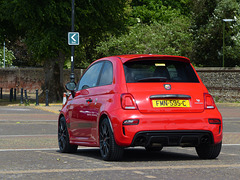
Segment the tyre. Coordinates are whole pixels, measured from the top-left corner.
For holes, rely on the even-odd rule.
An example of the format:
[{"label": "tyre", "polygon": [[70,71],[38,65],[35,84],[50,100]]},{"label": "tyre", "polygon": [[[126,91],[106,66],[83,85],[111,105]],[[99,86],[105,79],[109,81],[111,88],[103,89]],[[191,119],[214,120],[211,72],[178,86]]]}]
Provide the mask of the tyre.
[{"label": "tyre", "polygon": [[215,159],[220,153],[222,145],[222,141],[221,143],[214,145],[204,145],[197,147],[196,146],[196,151],[199,157],[199,158],[204,159]]},{"label": "tyre", "polygon": [[101,122],[100,127],[100,132],[99,136],[100,146],[100,152],[103,159],[103,160],[108,161],[119,160],[122,158],[123,154],[124,148],[117,145],[115,141],[113,133],[110,126],[109,122],[107,118],[106,118]]},{"label": "tyre", "polygon": [[78,146],[76,145],[71,145],[69,142],[69,136],[67,128],[66,122],[64,117],[61,117],[59,121],[58,132],[58,141],[60,152],[65,153],[75,153],[77,150]]}]

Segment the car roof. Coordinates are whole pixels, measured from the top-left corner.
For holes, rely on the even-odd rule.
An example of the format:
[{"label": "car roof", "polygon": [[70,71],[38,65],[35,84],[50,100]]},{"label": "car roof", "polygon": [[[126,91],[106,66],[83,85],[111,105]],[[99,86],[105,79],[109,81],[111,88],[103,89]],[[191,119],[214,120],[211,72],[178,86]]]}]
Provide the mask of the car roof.
[{"label": "car roof", "polygon": [[115,57],[119,58],[122,62],[123,63],[128,62],[126,61],[142,60],[155,60],[159,59],[164,60],[174,60],[184,62],[190,63],[190,60],[188,58],[181,56],[165,55],[146,54],[132,54],[128,55],[124,55],[112,56]]}]

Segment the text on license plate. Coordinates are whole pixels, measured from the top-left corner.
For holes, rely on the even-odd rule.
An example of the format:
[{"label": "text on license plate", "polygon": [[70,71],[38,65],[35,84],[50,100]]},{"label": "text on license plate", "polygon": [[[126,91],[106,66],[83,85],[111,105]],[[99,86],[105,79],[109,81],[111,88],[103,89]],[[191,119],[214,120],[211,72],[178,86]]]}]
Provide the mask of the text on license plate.
[{"label": "text on license plate", "polygon": [[152,103],[154,108],[163,107],[190,107],[190,105],[189,100],[181,100],[169,99],[166,99],[162,100],[152,100]]}]

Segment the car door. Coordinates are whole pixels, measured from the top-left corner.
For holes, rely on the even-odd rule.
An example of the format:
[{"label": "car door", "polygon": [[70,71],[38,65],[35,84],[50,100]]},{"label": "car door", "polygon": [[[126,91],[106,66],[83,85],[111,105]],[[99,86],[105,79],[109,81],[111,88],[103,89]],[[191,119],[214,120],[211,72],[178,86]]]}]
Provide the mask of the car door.
[{"label": "car door", "polygon": [[92,100],[90,92],[97,86],[99,75],[102,68],[103,62],[97,62],[89,67],[84,74],[78,84],[77,90],[75,96],[72,100],[71,105],[72,103],[72,113],[70,119],[70,130],[73,136],[81,141],[91,141],[95,140],[92,137],[91,130],[94,125],[92,119],[92,113],[90,109],[91,104],[93,100]]},{"label": "car door", "polygon": [[98,123],[98,119],[101,111],[101,107],[103,109],[106,107],[108,107],[113,95],[113,89],[112,85],[113,79],[113,66],[111,62],[109,61],[104,61],[104,64],[100,73],[99,78],[97,85],[97,87],[90,89],[89,90],[89,98],[93,99],[92,100],[88,107],[89,107],[89,111],[91,112],[92,118],[91,123],[92,121],[92,131],[91,129],[92,139],[93,137],[96,141],[98,138],[98,129],[97,131]]}]

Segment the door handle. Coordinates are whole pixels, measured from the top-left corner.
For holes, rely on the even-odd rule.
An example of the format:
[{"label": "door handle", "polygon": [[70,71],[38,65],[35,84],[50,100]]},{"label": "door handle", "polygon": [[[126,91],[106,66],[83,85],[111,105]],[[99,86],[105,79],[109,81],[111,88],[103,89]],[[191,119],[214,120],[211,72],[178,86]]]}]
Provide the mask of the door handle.
[{"label": "door handle", "polygon": [[85,101],[88,103],[89,103],[93,101],[91,98],[90,98]]}]

